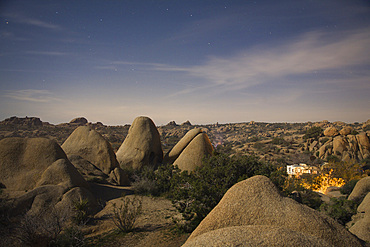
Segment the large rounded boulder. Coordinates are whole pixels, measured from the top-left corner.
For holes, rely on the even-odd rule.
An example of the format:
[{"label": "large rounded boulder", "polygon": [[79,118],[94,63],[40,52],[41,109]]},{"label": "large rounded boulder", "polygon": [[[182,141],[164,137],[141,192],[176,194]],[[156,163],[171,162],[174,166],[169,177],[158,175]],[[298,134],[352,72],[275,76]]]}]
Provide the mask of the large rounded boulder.
[{"label": "large rounded boulder", "polygon": [[16,190],[30,190],[35,188],[42,175],[47,168],[56,161],[60,159],[67,159],[66,155],[58,144],[53,140],[42,138],[16,138],[6,138],[0,141],[0,182],[4,184],[7,189]]},{"label": "large rounded boulder", "polygon": [[298,246],[303,247],[327,247],[331,246],[323,240],[311,235],[305,234],[281,227],[264,225],[250,225],[246,226],[239,226],[227,227],[207,232],[185,243],[183,247],[215,246],[220,247],[227,246],[250,247],[250,246],[277,247],[283,246],[288,247],[294,247]]},{"label": "large rounded boulder", "polygon": [[188,239],[187,243],[206,233],[219,229],[236,226],[248,226],[252,225],[265,226],[274,226],[283,228],[292,231],[292,233],[297,232],[320,239],[330,246],[362,246],[361,241],[349,232],[335,220],[289,198],[282,197],[273,183],[267,177],[259,175],[240,182],[236,184],[227,191],[219,203],[206,217],[193,232]]},{"label": "large rounded boulder", "polygon": [[325,136],[329,137],[333,137],[338,135],[339,133],[338,129],[332,126],[328,127],[323,131],[325,132],[323,132]]},{"label": "large rounded boulder", "polygon": [[163,158],[163,153],[159,133],[155,125],[151,119],[147,117],[141,116],[135,119],[129,129],[128,134],[124,141],[117,152],[116,155],[121,168],[126,168],[141,169],[144,167],[156,167],[162,162]]},{"label": "large rounded boulder", "polygon": [[191,141],[181,153],[178,158],[174,161],[174,165],[183,171],[187,171],[191,172],[197,167],[201,166],[203,158],[212,155],[213,147],[206,133],[200,133],[194,137]]},{"label": "large rounded boulder", "polygon": [[89,188],[88,184],[86,181],[78,171],[68,160],[64,159],[59,159],[49,166],[43,173],[40,179],[37,183],[37,187],[45,185],[59,185],[66,188],[81,187]]},{"label": "large rounded boulder", "polygon": [[90,162],[97,167],[106,174],[109,174],[114,168],[118,167],[118,163],[114,152],[109,142],[100,134],[96,131],[92,129],[87,126],[81,126],[76,129],[73,132],[62,145],[62,149],[64,150],[67,155],[78,155]]}]

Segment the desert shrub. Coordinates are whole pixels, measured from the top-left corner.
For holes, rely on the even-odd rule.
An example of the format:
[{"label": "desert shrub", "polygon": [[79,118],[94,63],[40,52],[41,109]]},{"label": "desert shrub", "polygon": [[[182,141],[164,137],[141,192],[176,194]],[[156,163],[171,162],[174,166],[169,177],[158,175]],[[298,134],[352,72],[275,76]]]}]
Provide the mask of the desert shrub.
[{"label": "desert shrub", "polygon": [[341,187],[340,192],[343,194],[349,195],[353,190],[355,186],[359,180],[358,179],[355,179],[351,180],[345,184],[345,185]]},{"label": "desert shrub", "polygon": [[341,197],[342,198],[331,198],[329,203],[323,203],[320,207],[320,211],[326,214],[336,220],[341,224],[344,225],[351,220],[352,215],[356,214],[357,206],[358,206],[355,202],[348,200],[345,199]]},{"label": "desert shrub", "polygon": [[[314,209],[319,209],[322,203],[322,201],[318,193],[304,187],[303,184],[305,181],[307,184],[307,181],[299,177],[290,177],[285,180],[285,183],[282,190],[281,189],[282,194],[296,200],[298,202],[306,205]],[[295,196],[293,196],[297,193],[299,194],[299,199]]]},{"label": "desert shrub", "polygon": [[286,145],[290,144],[288,142],[284,140],[284,138],[279,137],[275,137],[271,142],[272,144],[277,145]]},{"label": "desert shrub", "polygon": [[88,211],[89,203],[87,199],[81,199],[78,201],[74,201],[72,207],[73,207],[74,215],[72,216],[72,220],[75,224],[80,225],[86,224],[88,222],[89,218]]},{"label": "desert shrub", "polygon": [[75,226],[71,226],[63,230],[63,232],[54,240],[49,243],[49,246],[54,247],[81,247],[86,246],[85,236],[84,235],[80,228]]},{"label": "desert shrub", "polygon": [[334,155],[329,155],[327,158],[327,162],[339,162],[340,160],[340,158],[338,156]]},{"label": "desert shrub", "polygon": [[305,139],[312,139],[310,138],[318,139],[321,135],[323,131],[320,127],[313,127],[309,129],[308,129],[303,137]]},{"label": "desert shrub", "polygon": [[25,214],[17,226],[15,230],[14,237],[18,239],[22,244],[30,246],[46,246],[57,239],[58,236],[62,230],[67,218],[62,212],[57,212],[54,208],[51,212],[43,211],[37,214],[32,215],[28,214]]},{"label": "desert shrub", "polygon": [[172,186],[170,196],[173,200],[174,205],[183,216],[186,223],[182,226],[185,231],[192,231],[209,212],[216,206],[228,189],[236,183],[255,175],[263,175],[267,176],[280,188],[283,186],[286,174],[272,165],[260,162],[255,156],[231,156],[221,154],[205,159],[202,166],[198,167],[191,173],[183,172],[178,175],[173,177]]},{"label": "desert shrub", "polygon": [[346,182],[348,182],[355,179],[360,179],[364,173],[359,163],[350,161],[351,162],[343,161],[339,161],[333,162],[333,161],[329,163],[329,165],[333,170],[333,176],[337,178],[341,178]]},{"label": "desert shrub", "polygon": [[217,145],[214,150],[215,153],[218,154],[222,153],[231,154],[233,153],[232,144],[228,142],[224,142],[224,143]]},{"label": "desert shrub", "polygon": [[323,202],[319,194],[311,190],[305,189],[300,193],[302,200],[302,204],[304,204],[314,209],[318,210],[322,204]]},{"label": "desert shrub", "polygon": [[113,204],[113,214],[111,217],[111,219],[117,228],[124,233],[132,231],[135,223],[142,211],[142,200],[135,196],[131,198],[126,196],[125,196],[121,198],[121,204],[122,205],[118,206],[115,204]]},{"label": "desert shrub", "polygon": [[158,191],[156,182],[152,179],[147,177],[142,176],[137,176],[135,179],[135,181],[131,183],[131,186],[135,193],[135,194],[150,195],[158,195]]},{"label": "desert shrub", "polygon": [[258,150],[262,150],[265,146],[265,144],[258,141],[254,143],[253,147]]}]

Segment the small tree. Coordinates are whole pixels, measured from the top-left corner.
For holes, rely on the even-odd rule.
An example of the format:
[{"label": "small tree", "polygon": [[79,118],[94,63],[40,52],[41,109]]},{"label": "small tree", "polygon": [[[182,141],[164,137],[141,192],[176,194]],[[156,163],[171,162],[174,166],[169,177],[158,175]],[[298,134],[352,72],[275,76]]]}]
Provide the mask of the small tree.
[{"label": "small tree", "polygon": [[121,198],[121,202],[122,202],[120,206],[113,204],[113,214],[111,218],[116,227],[118,227],[120,231],[124,232],[124,233],[132,231],[134,227],[134,225],[139,216],[141,215],[142,211],[142,200],[135,196],[132,198],[125,196]]}]

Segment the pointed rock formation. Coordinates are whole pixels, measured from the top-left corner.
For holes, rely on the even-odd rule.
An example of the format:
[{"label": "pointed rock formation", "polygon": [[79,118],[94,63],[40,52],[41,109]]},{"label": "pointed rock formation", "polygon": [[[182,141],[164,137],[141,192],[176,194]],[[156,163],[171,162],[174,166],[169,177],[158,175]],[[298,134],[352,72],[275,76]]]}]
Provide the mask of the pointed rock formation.
[{"label": "pointed rock formation", "polygon": [[8,189],[17,190],[30,190],[34,188],[44,172],[51,164],[60,159],[67,159],[66,155],[58,144],[53,140],[42,138],[21,138],[16,137],[12,138],[6,138],[0,141],[0,182],[4,184]]},{"label": "pointed rock formation", "polygon": [[147,117],[141,116],[135,119],[130,128],[127,136],[119,149],[116,154],[120,167],[123,168],[127,167],[135,169],[140,169],[146,166],[157,167],[157,165],[161,163],[163,159],[163,153],[159,133],[155,125],[151,119]]},{"label": "pointed rock formation", "polygon": [[202,165],[202,161],[204,157],[212,155],[213,147],[208,137],[205,133],[200,133],[194,137],[191,141],[181,153],[178,158],[174,161],[174,165],[176,165],[183,171],[187,171],[191,172],[192,171],[197,167]]},{"label": "pointed rock formation", "polygon": [[163,163],[168,163],[172,164],[179,156],[181,153],[196,136],[202,132],[203,131],[199,128],[194,128],[186,133],[184,137],[166,154],[163,161],[165,162]]},{"label": "pointed rock formation", "polygon": [[219,229],[235,226],[268,226],[280,227],[294,232],[299,232],[306,236],[311,236],[320,239],[330,246],[341,246],[345,247],[352,246],[362,246],[361,242],[336,221],[316,211],[289,198],[282,197],[273,183],[267,177],[258,175],[240,182],[231,187],[225,194],[219,203],[206,217],[193,232],[188,239],[186,243],[196,240],[198,236]]},{"label": "pointed rock formation", "polygon": [[97,167],[106,174],[109,174],[114,168],[118,167],[118,163],[116,157],[112,148],[110,144],[104,137],[94,130],[86,126],[81,126],[76,129],[73,132],[62,145],[62,149],[64,150],[67,155],[78,155],[87,160]]}]

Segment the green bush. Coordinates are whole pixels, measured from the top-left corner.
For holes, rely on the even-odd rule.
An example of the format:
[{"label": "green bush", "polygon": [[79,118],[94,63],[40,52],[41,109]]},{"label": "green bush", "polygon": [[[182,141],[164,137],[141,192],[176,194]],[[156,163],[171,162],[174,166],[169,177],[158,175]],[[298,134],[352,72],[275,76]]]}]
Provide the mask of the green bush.
[{"label": "green bush", "polygon": [[352,215],[356,214],[357,207],[358,205],[353,201],[347,200],[341,197],[342,198],[331,198],[329,203],[324,203],[321,205],[319,210],[324,213],[336,220],[341,224],[344,225],[351,220]]}]

